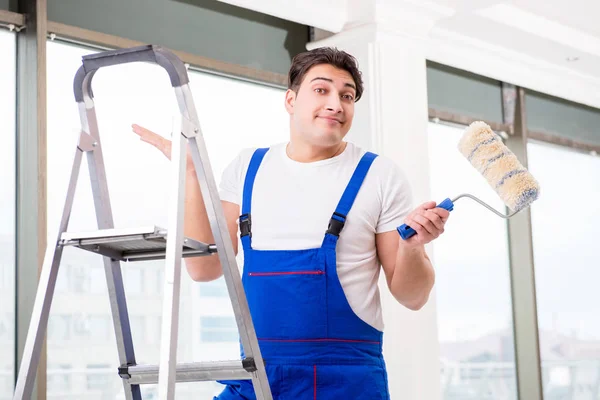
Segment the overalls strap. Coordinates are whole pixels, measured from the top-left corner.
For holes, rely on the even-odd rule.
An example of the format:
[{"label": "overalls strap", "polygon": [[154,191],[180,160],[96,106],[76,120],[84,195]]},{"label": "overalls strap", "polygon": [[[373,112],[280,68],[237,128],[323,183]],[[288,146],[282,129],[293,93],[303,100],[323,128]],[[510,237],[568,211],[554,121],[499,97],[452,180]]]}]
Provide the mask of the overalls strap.
[{"label": "overalls strap", "polygon": [[363,156],[357,166],[338,204],[336,209],[331,218],[324,240],[323,245],[335,245],[340,234],[343,228],[348,214],[351,208],[371,166],[377,155],[368,151]]},{"label": "overalls strap", "polygon": [[260,148],[255,150],[250,162],[246,175],[243,189],[242,208],[242,212],[239,218],[240,232],[240,236],[244,246],[251,246],[251,207],[253,187],[257,172],[263,159],[269,148]]}]

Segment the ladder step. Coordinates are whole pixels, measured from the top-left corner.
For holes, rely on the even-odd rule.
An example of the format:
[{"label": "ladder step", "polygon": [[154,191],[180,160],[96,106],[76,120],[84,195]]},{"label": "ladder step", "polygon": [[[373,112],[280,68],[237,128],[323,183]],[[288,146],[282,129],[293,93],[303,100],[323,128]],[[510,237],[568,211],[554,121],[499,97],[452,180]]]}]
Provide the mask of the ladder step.
[{"label": "ladder step", "polygon": [[[107,229],[89,232],[67,232],[63,233],[58,245],[76,247],[120,261],[142,261],[164,259],[166,254],[167,236],[167,230],[156,226],[148,226],[139,228],[115,229]],[[182,257],[202,256],[217,253],[216,245],[203,243],[190,238],[184,237],[182,252]]]},{"label": "ladder step", "polygon": [[[176,382],[214,381],[219,380],[228,380],[251,379],[253,376],[252,372],[256,370],[253,360],[249,359],[244,360],[220,361],[189,363],[181,363],[176,365]],[[158,383],[159,371],[159,366],[155,365],[135,365],[133,366],[125,366],[119,368],[119,375],[133,385],[142,384],[154,384]]]}]

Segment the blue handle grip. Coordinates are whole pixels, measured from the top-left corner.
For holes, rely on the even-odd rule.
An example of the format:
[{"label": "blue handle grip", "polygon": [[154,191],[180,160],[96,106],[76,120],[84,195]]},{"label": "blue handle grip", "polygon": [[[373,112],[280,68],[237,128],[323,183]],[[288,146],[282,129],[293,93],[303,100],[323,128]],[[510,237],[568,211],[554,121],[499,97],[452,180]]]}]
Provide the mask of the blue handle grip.
[{"label": "blue handle grip", "polygon": [[[404,224],[397,228],[397,230],[404,241],[416,234],[415,230],[405,224]],[[452,211],[454,207],[454,203],[448,198],[439,203],[436,207],[442,208],[448,211]]]}]

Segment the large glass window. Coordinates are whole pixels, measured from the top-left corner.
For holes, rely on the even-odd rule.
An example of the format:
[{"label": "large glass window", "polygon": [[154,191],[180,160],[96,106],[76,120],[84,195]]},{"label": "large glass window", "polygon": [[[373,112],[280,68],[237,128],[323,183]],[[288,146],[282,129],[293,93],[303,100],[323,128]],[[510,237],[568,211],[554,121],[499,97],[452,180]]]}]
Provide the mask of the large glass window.
[{"label": "large glass window", "polygon": [[[505,221],[470,199],[464,198],[458,200],[447,224],[445,234],[434,243],[433,262],[437,273],[436,284],[439,336],[441,352],[442,399],[449,400],[517,399],[516,386],[507,234]],[[498,210],[503,211],[503,204],[496,193],[483,178],[456,149],[464,128],[431,123],[428,131],[432,198],[439,202],[448,197],[453,198],[462,193],[469,193],[480,198]]]},{"label": "large glass window", "polygon": [[[137,63],[101,69],[94,77],[93,88],[115,225],[122,228],[155,225],[166,227],[168,193],[169,161],[155,149],[140,140],[131,130],[131,124],[136,123],[168,137],[178,115],[174,94],[165,71],[154,65]],[[122,398],[122,385],[117,375],[118,359],[101,257],[76,249],[65,249],[50,319],[48,343],[48,364],[56,367],[48,370],[48,399]],[[267,87],[198,72],[190,72],[190,82],[217,184],[224,168],[242,148],[267,145],[288,139],[287,116],[283,107],[283,91]],[[61,214],[79,129],[79,117],[72,91],[73,77],[81,62],[81,56],[93,52],[88,49],[57,42],[48,42],[48,212],[49,234],[53,238]],[[237,336],[230,333],[233,314],[222,279],[206,284],[193,282],[183,269],[180,313],[178,362],[239,358]],[[163,261],[122,264],[137,361],[141,364],[158,364],[162,299]],[[69,231],[95,230],[96,226],[87,163],[83,160]],[[210,398],[222,389],[217,383],[177,384],[177,398],[185,399]],[[145,395],[156,395],[156,384],[142,387]],[[213,340],[217,333],[228,340],[217,342]]]},{"label": "large glass window", "polygon": [[233,342],[237,340],[238,334],[235,321],[233,317],[220,317],[208,316],[206,317],[201,317],[201,333],[200,340],[204,342]]},{"label": "large glass window", "polygon": [[0,400],[6,400],[11,399],[14,385],[15,319],[15,211],[16,168],[16,139],[15,113],[16,97],[16,39],[13,33],[0,29],[0,56],[3,60],[0,64],[0,139],[2,144],[0,148],[0,314]]},{"label": "large glass window", "polygon": [[529,169],[541,185],[540,199],[532,206],[532,222],[538,316],[544,391],[544,400],[560,400],[600,399],[600,319],[598,313],[600,294],[597,287],[600,280],[600,263],[596,249],[600,236],[600,208],[596,205],[600,188],[600,158],[594,156],[544,144],[530,143],[528,147],[529,159]]}]

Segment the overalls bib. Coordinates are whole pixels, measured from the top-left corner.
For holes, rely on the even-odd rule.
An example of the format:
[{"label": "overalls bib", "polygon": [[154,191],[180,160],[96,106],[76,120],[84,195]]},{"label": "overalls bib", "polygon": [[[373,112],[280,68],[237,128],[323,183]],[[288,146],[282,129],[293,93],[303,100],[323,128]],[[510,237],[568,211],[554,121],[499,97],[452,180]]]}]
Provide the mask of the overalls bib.
[{"label": "overalls bib", "polygon": [[[363,321],[351,309],[337,275],[336,264],[336,244],[348,213],[376,155],[367,152],[359,162],[331,219],[320,248],[301,250],[253,250],[251,243],[251,203],[253,184],[261,162],[268,149],[257,149],[251,158],[244,185],[240,226],[244,255],[244,264],[242,280],[274,399],[279,400],[389,400],[386,370],[382,353],[382,332]],[[227,400],[256,399],[251,380],[220,381],[227,386],[215,400]]]}]

